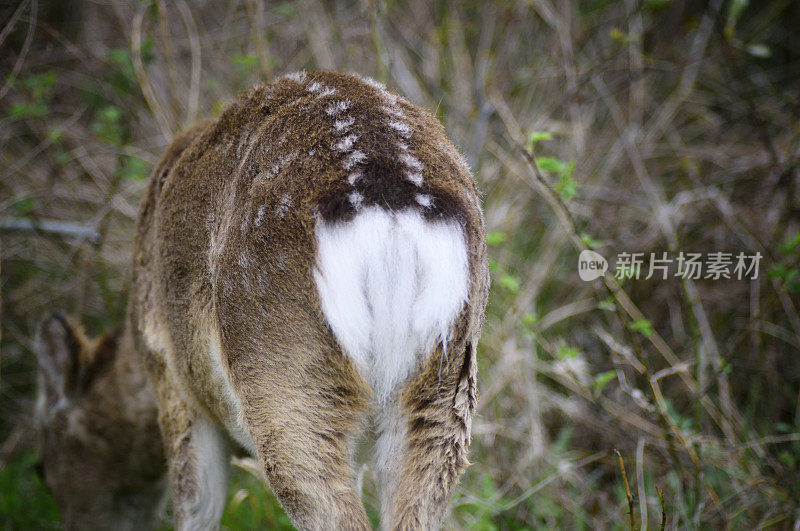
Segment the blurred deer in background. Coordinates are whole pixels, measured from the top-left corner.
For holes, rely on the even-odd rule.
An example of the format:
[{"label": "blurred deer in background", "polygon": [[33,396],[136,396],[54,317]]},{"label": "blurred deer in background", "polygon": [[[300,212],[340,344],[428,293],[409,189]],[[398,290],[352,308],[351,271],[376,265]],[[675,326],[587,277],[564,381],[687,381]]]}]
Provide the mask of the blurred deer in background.
[{"label": "blurred deer in background", "polygon": [[36,341],[38,360],[38,396],[36,414],[42,448],[39,474],[58,504],[62,524],[65,529],[112,529],[116,531],[150,529],[156,525],[167,489],[167,470],[157,422],[157,402],[140,354],[134,350],[130,329],[125,327],[90,342],[80,329],[57,313],[42,322]]}]

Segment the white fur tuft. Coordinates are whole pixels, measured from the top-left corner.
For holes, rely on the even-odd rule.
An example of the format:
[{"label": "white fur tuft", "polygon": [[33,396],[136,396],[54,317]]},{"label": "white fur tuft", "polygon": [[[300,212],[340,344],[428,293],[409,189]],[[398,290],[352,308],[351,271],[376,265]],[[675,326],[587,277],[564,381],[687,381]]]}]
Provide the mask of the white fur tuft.
[{"label": "white fur tuft", "polygon": [[456,221],[426,221],[416,209],[390,212],[377,207],[369,207],[358,213],[351,221],[330,223],[320,220],[316,225],[317,251],[317,268],[314,273],[323,311],[337,339],[376,393],[378,400],[385,403],[400,382],[406,379],[418,361],[428,355],[439,341],[446,342],[451,325],[467,299],[468,285],[467,252],[463,230]]}]

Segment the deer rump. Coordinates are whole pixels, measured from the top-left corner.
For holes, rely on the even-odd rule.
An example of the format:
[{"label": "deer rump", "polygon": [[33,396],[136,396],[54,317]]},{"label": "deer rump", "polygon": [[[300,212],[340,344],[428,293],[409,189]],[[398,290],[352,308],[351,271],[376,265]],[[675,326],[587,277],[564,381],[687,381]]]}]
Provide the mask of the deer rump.
[{"label": "deer rump", "polygon": [[315,229],[317,262],[314,276],[324,315],[340,345],[372,388],[379,404],[386,404],[396,389],[440,342],[445,353],[451,326],[467,300],[469,280],[468,255],[463,229],[455,219],[428,220],[414,208],[396,211],[374,206],[362,210],[349,221],[318,221]]}]

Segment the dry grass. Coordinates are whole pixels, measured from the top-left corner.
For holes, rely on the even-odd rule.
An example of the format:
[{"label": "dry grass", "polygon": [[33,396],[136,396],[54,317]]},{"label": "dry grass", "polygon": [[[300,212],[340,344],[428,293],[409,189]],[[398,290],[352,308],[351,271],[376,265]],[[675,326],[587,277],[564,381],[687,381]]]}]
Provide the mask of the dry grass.
[{"label": "dry grass", "polygon": [[[46,2],[30,0],[2,9],[0,104],[0,220],[2,224],[2,402],[0,459],[6,464],[28,440],[34,365],[30,349],[32,328],[43,313],[57,308],[81,316],[93,332],[105,329],[124,314],[132,225],[150,167],[176,131],[219,107],[262,77],[300,69],[335,69],[371,75],[436,113],[470,162],[483,192],[492,249],[494,284],[480,358],[480,408],[474,427],[472,466],[463,480],[448,525],[458,528],[593,527],[759,527],[800,528],[800,324],[797,271],[800,223],[800,60],[796,29],[800,16],[794,3],[777,0],[735,11],[743,2],[595,1],[581,5],[543,0],[524,2],[282,2]],[[581,280],[577,276],[577,253],[589,243],[609,259],[620,252],[762,252],[758,280]],[[64,220],[77,224],[83,237],[60,235],[63,225],[34,233],[7,228],[18,220]],[[552,134],[535,144],[535,158],[526,151],[533,130]]]}]

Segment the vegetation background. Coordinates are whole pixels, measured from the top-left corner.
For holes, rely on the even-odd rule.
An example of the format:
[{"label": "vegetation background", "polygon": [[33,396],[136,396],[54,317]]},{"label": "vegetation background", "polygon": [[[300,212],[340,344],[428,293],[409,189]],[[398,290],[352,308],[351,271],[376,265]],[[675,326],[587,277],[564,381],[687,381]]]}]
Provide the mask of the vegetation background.
[{"label": "vegetation background", "polygon": [[[57,510],[33,471],[37,452],[31,417],[36,365],[31,346],[36,323],[56,308],[81,318],[92,335],[109,329],[124,317],[134,218],[152,166],[175,132],[197,119],[217,112],[243,88],[292,70],[334,69],[370,75],[435,113],[468,159],[484,196],[494,283],[480,353],[480,404],[475,420],[471,460],[446,521],[447,528],[483,530],[537,528],[800,528],[800,41],[800,3],[790,0],[462,1],[391,0],[268,2],[253,0],[25,0],[0,3],[0,216],[2,260],[2,364],[0,368],[0,527],[11,529],[58,528]],[[577,253],[589,247],[611,259],[619,253],[760,252],[764,257],[756,280],[656,278],[579,280]],[[290,528],[287,517],[243,463],[235,476],[223,524],[227,529]],[[365,497],[375,515],[374,485],[367,482]]]}]

